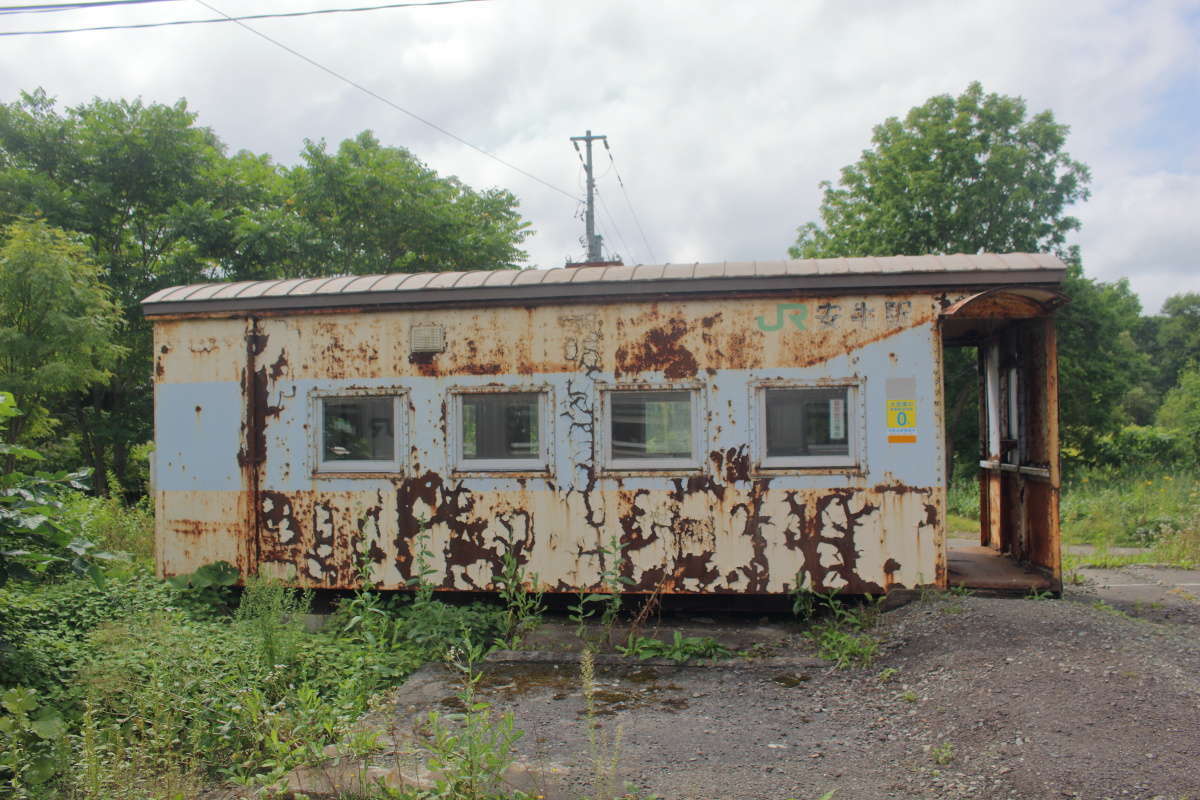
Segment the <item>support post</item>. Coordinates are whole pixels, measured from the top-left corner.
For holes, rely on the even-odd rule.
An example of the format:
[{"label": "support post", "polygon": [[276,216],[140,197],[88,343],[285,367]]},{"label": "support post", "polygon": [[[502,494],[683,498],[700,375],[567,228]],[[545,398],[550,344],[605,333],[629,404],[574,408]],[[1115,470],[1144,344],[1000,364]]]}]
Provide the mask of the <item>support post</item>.
[{"label": "support post", "polygon": [[606,135],[593,135],[591,131],[587,130],[585,136],[576,136],[570,137],[577,150],[579,141],[585,142],[585,156],[584,165],[586,177],[586,193],[585,226],[587,262],[598,262],[603,260],[602,253],[601,237],[595,233],[595,210],[594,203],[595,185],[592,148],[593,141],[602,140],[606,141]]}]

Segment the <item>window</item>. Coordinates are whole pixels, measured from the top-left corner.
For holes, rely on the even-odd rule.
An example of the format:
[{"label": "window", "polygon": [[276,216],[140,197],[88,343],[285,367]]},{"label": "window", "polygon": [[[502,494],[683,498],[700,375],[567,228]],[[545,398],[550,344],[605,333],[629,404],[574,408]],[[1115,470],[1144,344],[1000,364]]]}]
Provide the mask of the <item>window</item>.
[{"label": "window", "polygon": [[824,386],[818,387],[784,386],[780,387],[763,387],[760,392],[761,465],[768,468],[842,466],[852,466],[856,464],[852,410],[855,394],[853,386]]},{"label": "window", "polygon": [[541,471],[548,467],[546,439],[544,435],[545,392],[461,392],[456,395],[457,422],[456,463],[459,470],[498,471]]},{"label": "window", "polygon": [[400,472],[400,453],[401,411],[400,394],[358,394],[320,397],[316,399],[318,420],[317,463],[318,472]]},{"label": "window", "polygon": [[671,390],[615,390],[607,392],[608,428],[608,465],[617,469],[669,469],[697,467],[695,448],[697,420],[693,389]]}]

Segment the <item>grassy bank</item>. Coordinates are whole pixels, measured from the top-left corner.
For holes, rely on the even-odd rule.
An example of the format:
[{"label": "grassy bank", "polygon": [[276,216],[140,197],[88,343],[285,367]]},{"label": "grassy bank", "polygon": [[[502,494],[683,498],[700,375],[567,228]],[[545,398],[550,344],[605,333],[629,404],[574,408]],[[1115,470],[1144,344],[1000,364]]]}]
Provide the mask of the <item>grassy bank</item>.
[{"label": "grassy bank", "polygon": [[[1193,471],[1166,471],[1155,467],[1093,468],[1075,468],[1063,482],[1060,506],[1063,544],[1068,545],[1089,545],[1096,548],[1098,554],[1089,557],[1089,563],[1108,564],[1136,561],[1190,565],[1200,563],[1200,473]],[[956,479],[947,495],[952,530],[976,531],[979,512],[978,484],[972,477]],[[1149,548],[1150,552],[1143,555],[1128,555],[1118,559],[1108,551],[1127,547]]]}]

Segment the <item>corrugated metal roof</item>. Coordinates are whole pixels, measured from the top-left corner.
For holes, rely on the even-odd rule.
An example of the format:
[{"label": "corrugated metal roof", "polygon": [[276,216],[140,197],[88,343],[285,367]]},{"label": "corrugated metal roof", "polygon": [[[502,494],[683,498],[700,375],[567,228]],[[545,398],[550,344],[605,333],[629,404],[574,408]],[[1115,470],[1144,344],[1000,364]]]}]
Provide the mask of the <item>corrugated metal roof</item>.
[{"label": "corrugated metal roof", "polygon": [[146,315],[362,306],[531,301],[570,298],[641,295],[655,293],[684,294],[767,291],[803,289],[827,291],[857,288],[981,287],[1031,283],[1058,285],[1067,269],[1057,257],[1046,254],[1008,253],[878,257],[623,266],[572,267],[541,270],[509,270],[397,274],[196,284],[162,289],[141,301]]}]

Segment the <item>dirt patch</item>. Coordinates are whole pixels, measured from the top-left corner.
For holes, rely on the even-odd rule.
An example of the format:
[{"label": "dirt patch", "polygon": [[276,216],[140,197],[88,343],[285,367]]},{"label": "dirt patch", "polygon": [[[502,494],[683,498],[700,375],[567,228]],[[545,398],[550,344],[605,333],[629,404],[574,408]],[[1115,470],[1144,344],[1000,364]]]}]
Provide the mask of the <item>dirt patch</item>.
[{"label": "dirt patch", "polygon": [[[875,631],[884,639],[883,654],[870,669],[782,669],[771,661],[737,660],[718,667],[599,667],[604,714],[598,720],[610,733],[621,727],[620,776],[664,798],[814,798],[836,787],[838,800],[886,798],[1182,798],[1200,794],[1200,641],[1197,614],[1159,623],[1127,615],[1085,590],[1073,589],[1063,601],[944,596],[886,613]],[[500,710],[513,712],[525,735],[518,748],[535,785],[550,798],[577,798],[591,791],[583,700],[573,665],[554,667],[508,664],[492,666],[482,694]],[[773,656],[809,655],[800,637],[782,638]]]}]

